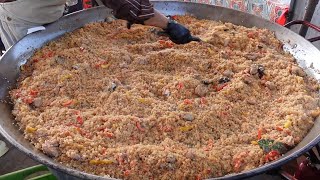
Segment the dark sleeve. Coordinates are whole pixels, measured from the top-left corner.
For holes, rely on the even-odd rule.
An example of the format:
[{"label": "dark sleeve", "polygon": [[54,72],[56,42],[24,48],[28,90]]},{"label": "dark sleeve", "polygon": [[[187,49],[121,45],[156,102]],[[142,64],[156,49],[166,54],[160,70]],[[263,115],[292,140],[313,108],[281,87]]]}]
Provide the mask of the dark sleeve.
[{"label": "dark sleeve", "polygon": [[149,19],[154,16],[154,10],[153,5],[148,1],[150,0],[102,0],[103,3],[108,7],[112,9],[113,9],[115,17],[119,19],[122,19],[137,23],[143,23],[144,21]]}]

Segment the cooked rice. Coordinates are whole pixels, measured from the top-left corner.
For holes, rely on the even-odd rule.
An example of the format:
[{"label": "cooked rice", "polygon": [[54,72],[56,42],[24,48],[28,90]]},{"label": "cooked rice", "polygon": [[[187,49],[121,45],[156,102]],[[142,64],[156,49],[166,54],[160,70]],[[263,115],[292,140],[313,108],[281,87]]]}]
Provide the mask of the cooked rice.
[{"label": "cooked rice", "polygon": [[130,30],[126,29],[124,21],[117,20],[111,23],[93,23],[64,36],[38,50],[23,69],[18,88],[10,92],[14,103],[13,113],[26,138],[38,149],[65,165],[85,172],[103,176],[108,175],[115,178],[132,179],[200,179],[220,176],[252,169],[278,158],[280,155],[270,155],[269,151],[262,151],[261,140],[274,140],[289,149],[299,143],[309,131],[319,113],[318,84],[299,67],[292,56],[282,50],[281,44],[270,30],[245,27],[207,20],[200,20],[187,16],[178,16],[178,21],[190,28],[193,34],[202,38],[205,42],[193,42],[183,45],[175,45],[165,37],[159,37],[156,28],[136,25]]}]

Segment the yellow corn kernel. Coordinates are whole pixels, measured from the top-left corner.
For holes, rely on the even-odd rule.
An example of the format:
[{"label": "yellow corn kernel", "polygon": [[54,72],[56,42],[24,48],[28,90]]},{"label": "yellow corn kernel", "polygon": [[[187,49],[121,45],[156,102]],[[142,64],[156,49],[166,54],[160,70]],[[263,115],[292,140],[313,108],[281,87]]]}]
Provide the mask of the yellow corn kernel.
[{"label": "yellow corn kernel", "polygon": [[146,99],[144,98],[140,98],[137,100],[141,103],[146,103]]},{"label": "yellow corn kernel", "polygon": [[149,99],[145,98],[138,98],[138,101],[141,103],[146,104],[150,104],[151,102]]},{"label": "yellow corn kernel", "polygon": [[102,162],[101,160],[102,164],[107,164],[105,165],[111,164],[114,162],[111,160],[102,160]]},{"label": "yellow corn kernel", "polygon": [[230,90],[226,90],[222,92],[224,95],[228,95],[232,93],[231,92]]},{"label": "yellow corn kernel", "polygon": [[284,124],[284,128],[288,128],[292,126],[292,122],[289,120]]},{"label": "yellow corn kernel", "polygon": [[185,107],[185,105],[183,104],[179,104],[178,107],[179,110],[183,110]]},{"label": "yellow corn kernel", "polygon": [[30,126],[26,127],[26,132],[29,133],[34,133],[37,129],[32,127],[28,127]]},{"label": "yellow corn kernel", "polygon": [[208,47],[207,49],[210,54],[212,54],[214,52]]},{"label": "yellow corn kernel", "polygon": [[72,75],[71,74],[67,74],[67,75],[62,76],[60,80],[63,81],[67,80],[68,79],[72,78]]},{"label": "yellow corn kernel", "polygon": [[180,127],[180,131],[185,132],[192,130],[194,128],[191,126],[183,126],[185,127]]},{"label": "yellow corn kernel", "polygon": [[111,65],[107,64],[103,64],[102,63],[101,68],[105,69],[109,67]]},{"label": "yellow corn kernel", "polygon": [[249,114],[248,112],[241,112],[241,115],[246,116],[250,115]]},{"label": "yellow corn kernel", "polygon": [[99,160],[90,160],[90,162],[89,163],[93,165],[94,165],[98,164]]},{"label": "yellow corn kernel", "polygon": [[251,141],[251,144],[256,145],[258,145],[258,142],[256,141]]},{"label": "yellow corn kernel", "polygon": [[203,42],[208,42],[210,40],[208,39],[202,39]]},{"label": "yellow corn kernel", "polygon": [[77,144],[76,147],[79,149],[84,149],[84,146],[82,145]]},{"label": "yellow corn kernel", "polygon": [[180,110],[184,110],[193,108],[193,105],[191,104],[180,103],[178,106],[179,111]]}]

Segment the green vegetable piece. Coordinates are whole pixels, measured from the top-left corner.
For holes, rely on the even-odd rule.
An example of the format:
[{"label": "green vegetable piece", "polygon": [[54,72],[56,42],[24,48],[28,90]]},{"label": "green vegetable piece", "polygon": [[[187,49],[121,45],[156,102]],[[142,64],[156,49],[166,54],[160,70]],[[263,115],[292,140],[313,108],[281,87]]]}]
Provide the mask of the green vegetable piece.
[{"label": "green vegetable piece", "polygon": [[272,149],[273,148],[271,148],[274,142],[274,140],[266,139],[262,139],[258,141],[258,143],[261,149],[266,153],[270,152]]},{"label": "green vegetable piece", "polygon": [[276,150],[281,154],[283,154],[287,152],[288,150],[285,144],[280,142],[275,142],[271,148],[272,150]]},{"label": "green vegetable piece", "polygon": [[273,141],[275,140],[267,139],[262,139],[258,141],[258,143],[261,149],[266,153],[268,153],[273,150],[277,151],[281,154],[283,154],[287,152],[288,151],[287,147],[284,143],[278,142]]}]

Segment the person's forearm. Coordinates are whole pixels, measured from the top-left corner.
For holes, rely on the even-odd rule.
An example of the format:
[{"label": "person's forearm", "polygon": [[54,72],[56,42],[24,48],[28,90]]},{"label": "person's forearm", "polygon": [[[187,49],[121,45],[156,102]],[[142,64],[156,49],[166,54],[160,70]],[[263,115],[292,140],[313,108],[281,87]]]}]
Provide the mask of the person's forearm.
[{"label": "person's forearm", "polygon": [[151,18],[145,21],[144,22],[145,25],[154,26],[164,29],[167,27],[169,21],[168,18],[158,11],[156,10],[154,10],[154,15],[155,13],[154,17]]}]

